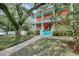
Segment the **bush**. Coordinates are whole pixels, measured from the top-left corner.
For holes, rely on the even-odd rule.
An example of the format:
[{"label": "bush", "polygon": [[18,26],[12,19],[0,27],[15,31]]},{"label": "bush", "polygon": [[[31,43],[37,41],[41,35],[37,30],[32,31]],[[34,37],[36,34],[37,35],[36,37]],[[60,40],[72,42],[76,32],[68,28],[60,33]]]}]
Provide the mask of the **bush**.
[{"label": "bush", "polygon": [[27,35],[31,35],[32,34],[33,36],[34,32],[32,31],[27,31]]},{"label": "bush", "polygon": [[55,32],[54,30],[53,35],[58,36],[73,36],[73,33],[70,31],[65,31],[67,32],[63,31],[64,32],[60,31],[62,32],[56,31]]}]

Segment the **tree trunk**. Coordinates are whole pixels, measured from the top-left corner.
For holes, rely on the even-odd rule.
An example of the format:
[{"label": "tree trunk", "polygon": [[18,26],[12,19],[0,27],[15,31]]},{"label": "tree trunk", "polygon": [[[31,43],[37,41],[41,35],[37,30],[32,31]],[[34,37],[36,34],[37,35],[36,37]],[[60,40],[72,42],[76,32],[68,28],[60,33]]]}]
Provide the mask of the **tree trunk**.
[{"label": "tree trunk", "polygon": [[19,37],[20,37],[20,30],[18,30],[20,29],[16,30],[16,38]]},{"label": "tree trunk", "polygon": [[8,31],[6,31],[6,35],[8,35]]},{"label": "tree trunk", "polygon": [[16,37],[15,44],[18,44],[20,41],[21,36],[20,31],[20,29],[19,29],[17,30],[16,31]]}]

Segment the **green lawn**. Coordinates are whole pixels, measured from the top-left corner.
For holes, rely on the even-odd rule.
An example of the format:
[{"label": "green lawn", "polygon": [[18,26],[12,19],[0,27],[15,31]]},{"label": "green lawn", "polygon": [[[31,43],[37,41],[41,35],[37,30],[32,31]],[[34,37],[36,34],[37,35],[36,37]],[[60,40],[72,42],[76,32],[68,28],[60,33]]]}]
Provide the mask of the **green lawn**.
[{"label": "green lawn", "polygon": [[5,36],[0,36],[0,50],[2,50],[9,47],[16,45],[18,43],[20,43],[30,39],[33,37],[32,35],[22,36],[20,40],[16,43],[17,39],[16,41],[15,36],[12,36],[9,35]]}]

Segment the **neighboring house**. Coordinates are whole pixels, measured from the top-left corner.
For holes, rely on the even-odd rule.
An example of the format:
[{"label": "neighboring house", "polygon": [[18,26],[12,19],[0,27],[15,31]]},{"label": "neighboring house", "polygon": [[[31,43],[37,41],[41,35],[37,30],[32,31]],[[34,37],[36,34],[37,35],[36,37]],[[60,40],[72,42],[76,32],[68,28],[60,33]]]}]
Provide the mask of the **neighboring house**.
[{"label": "neighboring house", "polygon": [[[53,17],[56,14],[59,15],[59,16],[56,16],[56,17],[59,17],[57,20],[60,21],[60,19],[63,20],[60,18],[60,15],[62,17],[62,16],[66,16],[69,12],[68,6],[64,4],[59,4],[58,5],[56,4],[56,6],[53,5],[53,4],[46,4],[42,6],[39,9],[33,11],[34,14],[31,17],[30,21],[29,21],[32,27],[32,29],[33,31],[38,30],[40,34],[40,35],[43,35],[43,36],[52,36],[54,34],[52,33],[53,31],[52,30],[53,30],[53,23],[55,22],[53,21]],[[59,18],[60,18],[60,19]]]},{"label": "neighboring house", "polygon": [[15,35],[15,31],[10,31],[9,30],[8,35]]},{"label": "neighboring house", "polygon": [[6,35],[6,32],[4,30],[0,29],[0,35]]}]

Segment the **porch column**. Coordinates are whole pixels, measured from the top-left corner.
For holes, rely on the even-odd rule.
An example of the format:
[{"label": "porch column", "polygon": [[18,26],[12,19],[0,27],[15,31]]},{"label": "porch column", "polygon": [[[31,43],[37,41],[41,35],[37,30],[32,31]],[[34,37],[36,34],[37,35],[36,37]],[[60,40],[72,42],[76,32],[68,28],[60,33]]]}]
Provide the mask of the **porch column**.
[{"label": "porch column", "polygon": [[43,21],[44,17],[43,19],[44,15],[43,17],[43,10],[42,12],[41,23],[41,27],[43,31],[43,24],[44,22]]},{"label": "porch column", "polygon": [[36,29],[36,19],[37,21],[36,17],[36,13],[35,16],[35,31]]}]

